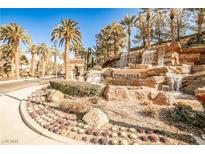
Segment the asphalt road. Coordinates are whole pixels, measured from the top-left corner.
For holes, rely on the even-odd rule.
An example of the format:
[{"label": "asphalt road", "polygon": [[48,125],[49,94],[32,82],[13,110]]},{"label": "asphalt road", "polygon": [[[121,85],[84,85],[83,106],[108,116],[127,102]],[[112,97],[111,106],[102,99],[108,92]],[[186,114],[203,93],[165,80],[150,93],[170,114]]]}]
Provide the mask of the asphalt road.
[{"label": "asphalt road", "polygon": [[9,83],[0,84],[0,94],[5,93],[11,92],[17,90],[24,88],[35,86],[40,85],[47,84],[49,81],[49,79],[35,79],[33,80],[26,80],[20,81]]}]

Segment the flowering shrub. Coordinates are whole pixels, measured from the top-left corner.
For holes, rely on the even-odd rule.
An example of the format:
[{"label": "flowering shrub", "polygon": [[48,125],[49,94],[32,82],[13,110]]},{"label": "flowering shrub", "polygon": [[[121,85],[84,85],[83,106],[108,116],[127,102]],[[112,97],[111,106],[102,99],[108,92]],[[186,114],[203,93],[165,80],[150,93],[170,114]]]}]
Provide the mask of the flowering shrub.
[{"label": "flowering shrub", "polygon": [[204,109],[205,111],[205,95],[197,95],[197,100],[200,101],[200,102]]}]

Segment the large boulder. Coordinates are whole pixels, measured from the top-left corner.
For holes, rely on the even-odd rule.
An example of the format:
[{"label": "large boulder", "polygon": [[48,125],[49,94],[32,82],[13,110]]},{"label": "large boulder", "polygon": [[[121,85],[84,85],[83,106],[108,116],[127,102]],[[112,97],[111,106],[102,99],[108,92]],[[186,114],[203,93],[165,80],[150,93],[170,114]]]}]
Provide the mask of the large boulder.
[{"label": "large boulder", "polygon": [[200,57],[200,53],[182,53],[179,55],[180,63],[187,64],[193,64],[199,61]]},{"label": "large boulder", "polygon": [[205,71],[205,65],[194,65],[192,69],[193,73],[200,72],[201,71]]},{"label": "large boulder", "polygon": [[113,69],[109,68],[110,69],[106,69],[103,74],[105,78],[106,77],[112,77],[113,75]]},{"label": "large boulder", "polygon": [[140,86],[144,86],[158,89],[160,84],[164,82],[165,81],[165,77],[163,76],[151,76],[143,79],[139,79],[133,80],[133,81],[130,85]]},{"label": "large boulder", "polygon": [[124,101],[128,102],[129,100],[129,94],[127,89],[126,86],[114,86],[110,85],[106,87],[104,92],[104,96],[106,100],[111,101],[113,100],[118,101]]},{"label": "large boulder", "polygon": [[141,73],[140,77],[144,78],[143,77],[153,76],[157,76],[162,75],[168,72],[168,68],[166,67],[154,67],[150,69],[145,70],[147,71],[141,72]]},{"label": "large boulder", "polygon": [[170,73],[179,74],[187,74],[191,72],[191,65],[182,64],[181,66],[168,66],[169,71]]},{"label": "large boulder", "polygon": [[182,87],[182,91],[185,93],[190,94],[194,94],[194,90],[198,88],[204,87],[205,83],[205,71],[200,71],[202,72],[198,72],[191,75],[187,77],[183,78]]},{"label": "large boulder", "polygon": [[109,122],[109,119],[106,113],[104,113],[101,109],[97,108],[92,108],[83,116],[82,120],[86,122],[89,126],[96,128],[100,128],[104,125]]},{"label": "large boulder", "polygon": [[142,62],[142,54],[143,50],[135,50],[137,51],[132,51],[128,52],[128,63],[137,64],[141,64]]},{"label": "large boulder", "polygon": [[80,100],[74,99],[76,100],[70,99],[64,99],[62,100],[61,100],[59,104],[61,109],[66,110],[68,110],[75,113],[84,113],[86,112],[92,107],[90,103]]},{"label": "large boulder", "polygon": [[182,52],[182,48],[180,43],[178,41],[177,43],[171,44],[166,44],[165,49],[166,52],[174,51],[180,53]]},{"label": "large boulder", "polygon": [[149,69],[153,66],[152,65],[148,64],[135,64],[129,63],[128,65],[129,69]]},{"label": "large boulder", "polygon": [[201,53],[200,56],[199,60],[199,64],[205,64],[205,53]]},{"label": "large boulder", "polygon": [[49,90],[47,96],[47,101],[50,102],[58,103],[62,100],[64,99],[64,94],[61,92],[57,90]]},{"label": "large boulder", "polygon": [[167,65],[179,65],[179,54],[177,52],[173,51],[168,51],[170,52],[166,52],[164,58],[164,64]]},{"label": "large boulder", "polygon": [[174,103],[174,99],[173,99],[168,95],[164,92],[159,92],[153,100],[153,104],[164,105],[172,105],[170,104]]},{"label": "large boulder", "polygon": [[151,99],[151,95],[155,95],[154,94],[159,92],[156,89],[143,86],[135,87],[127,86],[127,88],[129,96],[129,101],[132,102],[146,102],[150,100]]},{"label": "large boulder", "polygon": [[141,103],[146,104],[146,102],[153,102],[154,104],[161,105],[170,105],[174,102],[175,102],[174,98],[173,98],[166,93],[158,90],[154,88],[151,88],[143,86],[139,86],[135,87],[131,86],[113,86],[109,85],[111,86],[107,86],[105,93],[105,98],[109,101],[119,101],[127,103],[129,102],[136,103]]},{"label": "large boulder", "polygon": [[201,88],[198,88],[194,90],[194,92],[196,96],[200,95],[204,95],[205,97],[205,87]]}]

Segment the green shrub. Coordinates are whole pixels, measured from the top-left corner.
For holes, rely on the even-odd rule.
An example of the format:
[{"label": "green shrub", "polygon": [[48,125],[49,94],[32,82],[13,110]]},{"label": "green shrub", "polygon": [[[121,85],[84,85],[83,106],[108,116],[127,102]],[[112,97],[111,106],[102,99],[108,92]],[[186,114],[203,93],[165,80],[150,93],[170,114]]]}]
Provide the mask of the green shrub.
[{"label": "green shrub", "polygon": [[177,122],[178,121],[184,122],[184,123],[201,128],[205,128],[205,115],[203,113],[193,110],[191,106],[183,104],[175,104],[175,107],[171,109],[170,108],[169,114],[172,119]]},{"label": "green shrub", "polygon": [[105,88],[99,85],[94,85],[87,83],[83,82],[69,81],[50,81],[50,84],[51,88],[58,90],[66,94],[73,96],[81,96],[79,97],[88,96],[101,96]]}]

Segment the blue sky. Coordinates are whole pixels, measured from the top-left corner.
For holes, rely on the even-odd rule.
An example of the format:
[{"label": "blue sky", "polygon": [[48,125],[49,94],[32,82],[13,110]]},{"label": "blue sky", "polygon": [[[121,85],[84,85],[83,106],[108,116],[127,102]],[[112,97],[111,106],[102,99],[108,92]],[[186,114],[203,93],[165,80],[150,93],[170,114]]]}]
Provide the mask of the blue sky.
[{"label": "blue sky", "polygon": [[[85,47],[91,47],[95,45],[95,35],[104,27],[108,24],[112,23],[114,21],[120,21],[126,14],[133,15],[137,15],[140,10],[135,8],[136,9],[126,8],[120,9],[108,8],[102,9],[94,8],[96,9],[90,8],[86,8],[82,9],[74,8],[62,9],[57,9],[0,9],[0,24],[8,24],[11,22],[15,22],[25,28],[32,37],[34,44],[37,44],[41,42],[44,42],[51,46],[50,37],[51,32],[54,26],[60,23],[61,19],[68,18],[75,20],[79,23],[79,27],[82,33],[83,39],[83,43]],[[133,35],[135,32],[135,28],[133,28]]]}]

